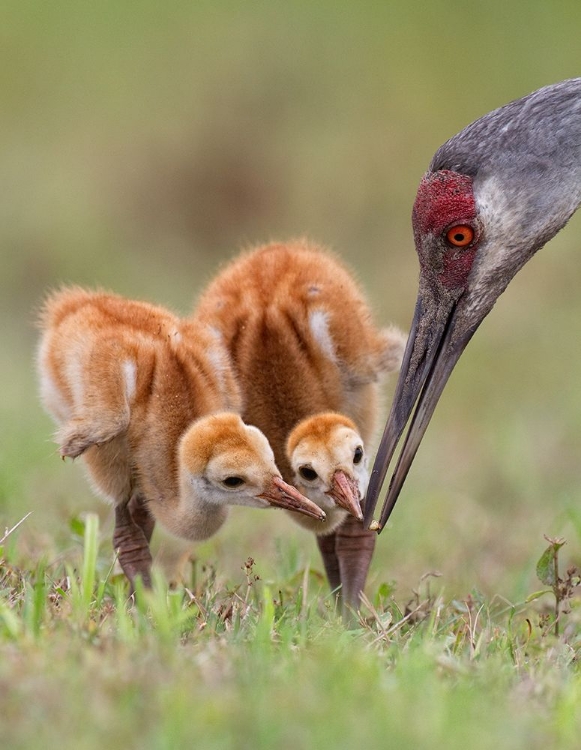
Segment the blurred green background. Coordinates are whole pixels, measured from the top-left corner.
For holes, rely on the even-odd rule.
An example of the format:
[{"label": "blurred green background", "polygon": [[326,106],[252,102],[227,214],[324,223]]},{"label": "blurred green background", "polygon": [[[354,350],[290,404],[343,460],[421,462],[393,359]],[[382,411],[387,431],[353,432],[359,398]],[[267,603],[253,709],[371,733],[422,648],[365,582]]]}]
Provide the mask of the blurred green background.
[{"label": "blurred green background", "polygon": [[[474,118],[540,86],[581,73],[581,6],[578,2],[442,1],[195,2],[37,2],[5,0],[0,11],[0,189],[0,355],[0,527],[11,526],[30,510],[34,512],[13,538],[23,558],[62,554],[70,544],[69,517],[97,507],[104,520],[110,511],[93,497],[79,465],[60,462],[50,438],[53,427],[38,403],[34,371],[35,311],[46,290],[65,282],[105,287],[129,296],[156,301],[185,315],[220,264],[246,245],[305,235],[331,247],[347,260],[367,289],[379,321],[409,326],[415,300],[417,269],[409,218],[417,184],[436,147]],[[452,378],[423,443],[389,528],[380,537],[369,586],[394,579],[403,597],[425,571],[437,569],[450,596],[475,588],[515,600],[534,585],[534,563],[544,547],[543,533],[565,535],[569,541],[562,557],[578,561],[581,542],[581,350],[580,346],[580,215],[519,274],[473,341]],[[226,529],[197,550],[225,576],[236,574],[248,554],[257,559],[257,571],[267,578],[279,566],[321,565],[313,539],[279,513],[234,512]]]}]

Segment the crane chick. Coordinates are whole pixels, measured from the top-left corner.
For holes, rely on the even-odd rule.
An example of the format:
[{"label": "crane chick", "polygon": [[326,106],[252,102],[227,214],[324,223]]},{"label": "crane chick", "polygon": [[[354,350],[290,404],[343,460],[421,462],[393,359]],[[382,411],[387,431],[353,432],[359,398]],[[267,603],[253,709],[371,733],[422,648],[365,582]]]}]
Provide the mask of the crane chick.
[{"label": "crane chick", "polygon": [[361,503],[368,483],[366,447],[375,432],[378,410],[379,384],[382,376],[400,367],[406,337],[394,326],[380,331],[374,326],[369,306],[352,276],[332,254],[304,240],[283,244],[268,245],[241,255],[222,271],[203,294],[196,309],[195,319],[219,332],[233,362],[243,398],[242,414],[245,421],[258,427],[267,436],[286,482],[295,482],[307,496],[326,511],[326,522],[316,525],[293,514],[298,522],[315,531],[332,590],[341,591],[344,603],[352,607],[357,606],[372,556],[376,536],[363,528]]},{"label": "crane chick", "polygon": [[114,547],[119,551],[119,562],[133,586],[137,574],[149,586],[151,558],[149,543],[156,520],[176,536],[192,540],[204,539],[215,533],[226,519],[229,504],[259,507],[278,506],[323,518],[325,513],[282,480],[267,440],[256,427],[245,425],[238,414],[241,404],[239,390],[228,357],[214,333],[193,321],[180,319],[163,308],[105,293],[68,288],[48,296],[39,321],[42,332],[38,360],[41,397],[47,410],[59,425],[56,438],[62,458],[82,456],[96,491],[112,501],[115,507]]}]

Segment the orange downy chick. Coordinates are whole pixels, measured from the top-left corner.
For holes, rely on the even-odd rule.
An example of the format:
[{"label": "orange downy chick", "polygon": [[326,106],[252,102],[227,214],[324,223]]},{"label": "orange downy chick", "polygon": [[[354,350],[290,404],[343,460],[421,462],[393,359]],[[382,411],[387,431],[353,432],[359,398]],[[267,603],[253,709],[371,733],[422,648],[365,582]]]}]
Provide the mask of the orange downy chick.
[{"label": "orange downy chick", "polygon": [[361,504],[368,483],[366,448],[375,432],[379,407],[379,386],[383,376],[400,368],[406,337],[395,327],[377,330],[364,295],[350,273],[332,254],[305,240],[261,247],[237,257],[213,280],[203,294],[195,311],[195,320],[218,331],[232,359],[243,400],[242,414],[245,421],[255,425],[267,436],[285,480],[297,483],[303,493],[324,509],[328,516],[323,524],[316,525],[302,516],[293,518],[317,534],[331,587],[342,587],[346,603],[356,607],[370,563],[375,536],[361,526]]},{"label": "orange downy chick", "polygon": [[39,320],[42,333],[37,359],[42,401],[59,426],[56,438],[62,458],[82,456],[95,490],[115,504],[116,520],[114,539],[121,565],[132,583],[138,573],[149,584],[151,556],[148,545],[156,519],[174,535],[193,540],[204,539],[215,533],[226,519],[228,505],[235,504],[263,507],[276,505],[322,517],[320,509],[283,482],[267,440],[258,429],[244,424],[238,414],[242,401],[228,356],[215,333],[194,321],[180,319],[163,308],[101,292],[72,288],[49,295]]}]

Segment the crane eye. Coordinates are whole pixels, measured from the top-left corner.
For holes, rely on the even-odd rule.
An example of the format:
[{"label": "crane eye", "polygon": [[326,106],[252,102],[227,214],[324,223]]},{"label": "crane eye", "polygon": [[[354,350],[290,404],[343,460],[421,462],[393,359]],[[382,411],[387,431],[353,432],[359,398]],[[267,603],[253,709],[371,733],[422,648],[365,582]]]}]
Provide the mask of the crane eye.
[{"label": "crane eye", "polygon": [[222,482],[223,485],[228,488],[237,488],[244,484],[245,484],[245,480],[241,477],[237,476],[230,476],[225,478]]},{"label": "crane eye", "polygon": [[446,232],[445,237],[448,244],[455,247],[466,247],[473,241],[475,233],[473,228],[468,225],[461,224],[450,227]]},{"label": "crane eye", "polygon": [[302,478],[308,481],[313,481],[317,479],[318,475],[316,471],[311,467],[307,466],[301,466],[299,469],[299,473]]},{"label": "crane eye", "polygon": [[353,459],[353,463],[358,465],[361,461],[363,457],[363,449],[361,446],[357,446],[354,453]]}]

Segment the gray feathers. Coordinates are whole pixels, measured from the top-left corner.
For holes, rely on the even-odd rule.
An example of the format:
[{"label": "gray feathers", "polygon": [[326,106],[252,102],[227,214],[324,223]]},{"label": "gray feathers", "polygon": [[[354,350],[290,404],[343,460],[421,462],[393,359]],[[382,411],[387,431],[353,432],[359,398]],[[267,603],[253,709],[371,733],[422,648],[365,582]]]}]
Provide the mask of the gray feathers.
[{"label": "gray feathers", "polygon": [[485,115],[471,124],[440,147],[434,156],[430,165],[430,172],[446,169],[476,177],[483,171],[490,173],[515,166],[520,162],[520,167],[535,172],[540,176],[551,170],[555,165],[562,168],[572,166],[579,168],[581,141],[581,78],[575,78],[542,88]]},{"label": "gray feathers", "polygon": [[[497,235],[495,239],[522,248],[519,266],[562,228],[581,203],[581,78],[575,78],[542,88],[485,115],[471,124],[440,147],[432,159],[430,171],[451,170],[472,176],[477,206],[488,201],[492,186],[502,197],[495,207],[507,215],[499,222],[505,225],[504,237]],[[500,218],[487,215],[486,220],[495,222]]]}]

